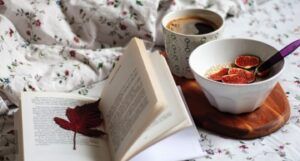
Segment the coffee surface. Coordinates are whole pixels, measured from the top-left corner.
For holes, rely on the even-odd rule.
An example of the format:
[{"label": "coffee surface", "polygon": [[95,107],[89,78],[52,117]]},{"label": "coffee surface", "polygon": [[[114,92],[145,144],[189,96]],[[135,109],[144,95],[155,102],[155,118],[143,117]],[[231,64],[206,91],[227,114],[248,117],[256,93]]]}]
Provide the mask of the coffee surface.
[{"label": "coffee surface", "polygon": [[215,31],[217,27],[216,26],[216,25],[209,21],[202,18],[196,17],[182,17],[184,18],[179,18],[171,21],[167,24],[167,28],[175,32],[190,35],[197,35],[206,34]]}]

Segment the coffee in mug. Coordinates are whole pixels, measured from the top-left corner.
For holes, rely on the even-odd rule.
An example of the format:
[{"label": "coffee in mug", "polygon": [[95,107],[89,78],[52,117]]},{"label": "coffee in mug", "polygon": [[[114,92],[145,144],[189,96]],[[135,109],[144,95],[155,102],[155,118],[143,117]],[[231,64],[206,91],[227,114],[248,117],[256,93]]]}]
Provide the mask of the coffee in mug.
[{"label": "coffee in mug", "polygon": [[172,20],[167,24],[167,28],[171,30],[172,31],[183,34],[192,35],[197,35],[206,34],[214,31],[217,29],[217,25],[210,21],[202,18],[200,17],[192,16],[190,17],[184,17]]}]

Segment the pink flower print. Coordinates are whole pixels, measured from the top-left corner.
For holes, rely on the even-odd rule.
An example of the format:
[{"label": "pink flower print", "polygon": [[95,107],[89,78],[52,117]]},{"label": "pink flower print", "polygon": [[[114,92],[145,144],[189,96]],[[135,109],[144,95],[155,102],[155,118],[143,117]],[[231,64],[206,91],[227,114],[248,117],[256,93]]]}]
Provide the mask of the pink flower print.
[{"label": "pink flower print", "polygon": [[248,0],[243,0],[243,3],[246,4],[248,3]]},{"label": "pink flower print", "polygon": [[110,0],[107,0],[107,6],[112,5],[114,5],[114,2]]},{"label": "pink flower print", "polygon": [[120,61],[119,60],[121,56],[117,56],[116,59],[116,61]]},{"label": "pink flower print", "polygon": [[243,150],[245,150],[249,148],[245,145],[242,145],[238,147]]},{"label": "pink flower print", "polygon": [[171,4],[174,5],[176,5],[176,1],[174,0],[172,0]]},{"label": "pink flower print", "polygon": [[64,76],[69,76],[69,71],[67,70],[65,70],[64,74],[66,75]]},{"label": "pink flower print", "polygon": [[34,23],[36,27],[40,27],[41,25],[41,24],[40,20],[36,20],[35,22],[34,20]]},{"label": "pink flower print", "polygon": [[27,29],[26,33],[29,37],[31,34],[32,33],[28,30]]},{"label": "pink flower print", "polygon": [[74,42],[79,43],[79,38],[77,37],[75,37],[73,38]]},{"label": "pink flower print", "polygon": [[280,149],[284,149],[284,145],[280,145],[279,148]]},{"label": "pink flower print", "polygon": [[146,33],[144,36],[148,39],[152,39],[152,36],[150,34]]},{"label": "pink flower print", "polygon": [[74,50],[70,50],[72,51],[69,51],[69,53],[71,57],[75,57],[76,56],[76,52]]},{"label": "pink flower print", "polygon": [[122,13],[123,16],[127,15],[127,13],[128,12],[124,11]]},{"label": "pink flower print", "polygon": [[119,27],[121,30],[126,30],[127,28],[127,26],[121,23],[120,22]]},{"label": "pink flower print", "polygon": [[5,4],[3,0],[0,0],[0,5],[4,5]]},{"label": "pink flower print", "polygon": [[207,154],[212,155],[214,155],[214,151],[212,149],[208,149],[206,150],[205,150]]},{"label": "pink flower print", "polygon": [[28,86],[29,88],[30,89],[33,91],[35,91],[35,88],[31,85]]}]

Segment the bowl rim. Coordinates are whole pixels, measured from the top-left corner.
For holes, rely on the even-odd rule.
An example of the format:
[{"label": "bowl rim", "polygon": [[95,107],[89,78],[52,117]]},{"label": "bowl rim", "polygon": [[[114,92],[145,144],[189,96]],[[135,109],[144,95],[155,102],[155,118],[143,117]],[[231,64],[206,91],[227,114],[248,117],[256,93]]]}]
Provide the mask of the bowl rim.
[{"label": "bowl rim", "polygon": [[220,82],[209,79],[203,76],[194,70],[191,65],[191,59],[192,55],[196,55],[194,54],[196,50],[197,49],[217,42],[228,41],[236,41],[240,40],[256,42],[261,43],[264,45],[268,46],[278,51],[276,48],[262,41],[256,40],[257,39],[245,38],[222,38],[224,39],[213,40],[199,46],[194,49],[191,54],[189,58],[189,65],[191,69],[193,72],[195,79],[196,77],[195,73],[202,79],[208,82],[210,82],[214,84],[223,86],[242,87],[248,87],[255,86],[259,85],[264,84],[273,80],[280,76],[281,74],[284,70],[286,66],[285,59],[283,59],[279,62],[283,62],[282,67],[276,74],[269,78],[260,81],[247,84],[233,84]]}]

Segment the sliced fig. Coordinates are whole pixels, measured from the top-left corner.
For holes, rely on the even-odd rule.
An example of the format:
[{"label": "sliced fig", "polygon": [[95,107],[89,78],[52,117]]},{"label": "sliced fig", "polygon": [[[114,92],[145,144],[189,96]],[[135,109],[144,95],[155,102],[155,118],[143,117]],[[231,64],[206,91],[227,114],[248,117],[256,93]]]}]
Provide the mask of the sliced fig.
[{"label": "sliced fig", "polygon": [[235,65],[244,69],[250,69],[256,67],[260,64],[260,58],[256,56],[248,55],[241,55],[243,56],[238,56],[235,60]]},{"label": "sliced fig", "polygon": [[221,68],[221,69],[214,73],[208,76],[210,77],[207,78],[217,81],[221,81],[222,80],[222,76],[227,75],[228,74],[228,70],[230,69],[227,68]]},{"label": "sliced fig", "polygon": [[235,84],[247,84],[248,82],[248,80],[244,77],[240,75],[236,74],[229,74],[231,75],[226,75],[222,77],[222,82],[226,83]]},{"label": "sliced fig", "polygon": [[229,69],[228,73],[229,75],[234,74],[240,75],[240,76],[244,77],[247,81],[247,83],[251,83],[254,82],[256,77],[255,76],[254,72],[245,70],[246,69],[236,68],[233,68]]}]

